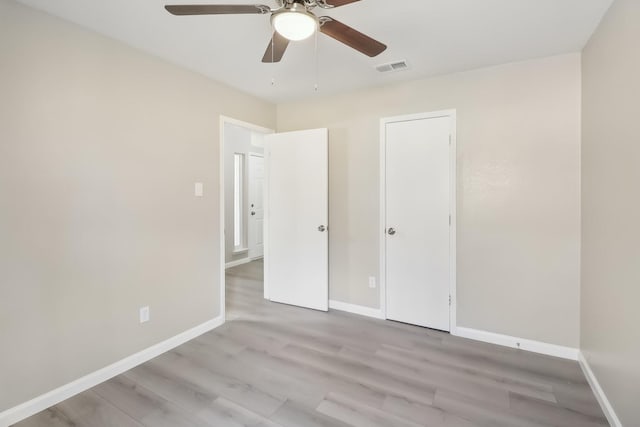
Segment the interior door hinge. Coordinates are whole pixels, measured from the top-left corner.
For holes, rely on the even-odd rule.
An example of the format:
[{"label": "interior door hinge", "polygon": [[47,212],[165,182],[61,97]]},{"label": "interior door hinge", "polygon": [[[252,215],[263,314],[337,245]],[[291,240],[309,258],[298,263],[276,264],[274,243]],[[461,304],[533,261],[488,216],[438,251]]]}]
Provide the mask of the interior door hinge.
[{"label": "interior door hinge", "polygon": [[449,306],[451,306],[452,298],[451,300],[451,295],[449,295]]},{"label": "interior door hinge", "polygon": [[452,141],[452,136],[450,133],[449,138],[449,144],[451,147]]},{"label": "interior door hinge", "polygon": [[453,225],[452,224],[452,221],[451,214],[449,216],[449,226]]}]

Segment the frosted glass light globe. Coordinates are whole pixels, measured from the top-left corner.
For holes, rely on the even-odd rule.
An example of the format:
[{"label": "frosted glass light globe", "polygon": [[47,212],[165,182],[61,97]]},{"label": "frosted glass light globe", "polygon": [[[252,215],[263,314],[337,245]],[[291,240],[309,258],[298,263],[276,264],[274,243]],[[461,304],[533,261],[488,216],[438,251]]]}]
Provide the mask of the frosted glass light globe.
[{"label": "frosted glass light globe", "polygon": [[299,10],[292,9],[272,15],[272,24],[275,30],[282,36],[291,41],[301,41],[313,35],[317,28],[318,23],[316,16],[304,10]]}]

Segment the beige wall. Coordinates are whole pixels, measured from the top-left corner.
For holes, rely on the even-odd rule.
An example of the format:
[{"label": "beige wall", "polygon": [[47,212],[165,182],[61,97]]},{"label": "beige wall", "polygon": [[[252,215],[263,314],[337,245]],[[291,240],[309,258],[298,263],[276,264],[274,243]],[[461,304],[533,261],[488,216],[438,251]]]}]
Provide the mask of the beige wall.
[{"label": "beige wall", "polygon": [[610,10],[583,53],[583,121],[582,174],[582,283],[581,349],[624,426],[640,426],[640,308],[640,193],[637,188],[640,181],[640,123],[638,103],[640,99],[640,3],[636,0],[617,0]]},{"label": "beige wall", "polygon": [[[219,113],[271,128],[275,127],[275,107],[105,38],[6,0],[0,0],[0,343],[0,411],[27,400],[213,318],[219,315],[219,247],[218,160]],[[151,323],[138,324],[138,307],[151,306]],[[205,198],[193,198],[193,182],[204,181]]]},{"label": "beige wall", "polygon": [[303,102],[278,105],[278,131],[323,127],[330,128],[330,299],[372,307],[379,307],[378,290],[368,288],[368,276],[378,276],[379,268],[379,121],[382,117],[455,108],[458,113],[458,325],[577,348],[579,337],[579,230],[580,70],[580,55],[574,54],[508,65]]}]

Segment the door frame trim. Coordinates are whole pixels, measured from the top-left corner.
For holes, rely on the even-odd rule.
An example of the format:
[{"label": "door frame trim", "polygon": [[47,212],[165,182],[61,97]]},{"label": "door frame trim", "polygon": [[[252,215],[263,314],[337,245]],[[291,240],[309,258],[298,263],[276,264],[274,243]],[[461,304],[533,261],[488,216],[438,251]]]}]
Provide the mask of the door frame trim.
[{"label": "door frame trim", "polygon": [[267,128],[247,122],[226,116],[220,114],[219,119],[219,198],[219,244],[219,268],[220,272],[219,280],[220,286],[219,293],[220,307],[219,307],[221,319],[226,320],[226,282],[225,277],[226,255],[225,216],[225,170],[224,166],[225,162],[225,131],[224,133],[225,124],[232,124],[256,132],[264,134],[270,134],[275,133],[274,129]]},{"label": "door frame trim", "polygon": [[449,312],[450,322],[450,333],[455,335],[457,322],[457,298],[456,257],[457,251],[456,247],[457,223],[457,151],[456,147],[457,135],[457,109],[449,109],[438,111],[381,118],[380,123],[380,166],[379,184],[380,196],[379,219],[379,287],[380,309],[384,318],[387,319],[386,264],[386,161],[386,125],[391,123],[420,120],[444,117],[449,117],[451,121],[450,168],[450,212],[451,216],[450,239],[450,289],[451,303]]}]

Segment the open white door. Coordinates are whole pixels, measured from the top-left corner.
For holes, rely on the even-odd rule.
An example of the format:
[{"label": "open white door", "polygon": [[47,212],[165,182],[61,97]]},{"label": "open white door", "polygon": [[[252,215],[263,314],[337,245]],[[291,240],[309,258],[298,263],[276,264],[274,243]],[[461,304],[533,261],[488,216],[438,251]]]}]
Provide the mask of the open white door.
[{"label": "open white door", "polygon": [[317,129],[269,135],[265,137],[265,153],[267,161],[267,231],[265,243],[265,293],[271,301],[289,304],[324,311],[328,309],[328,129]]}]

